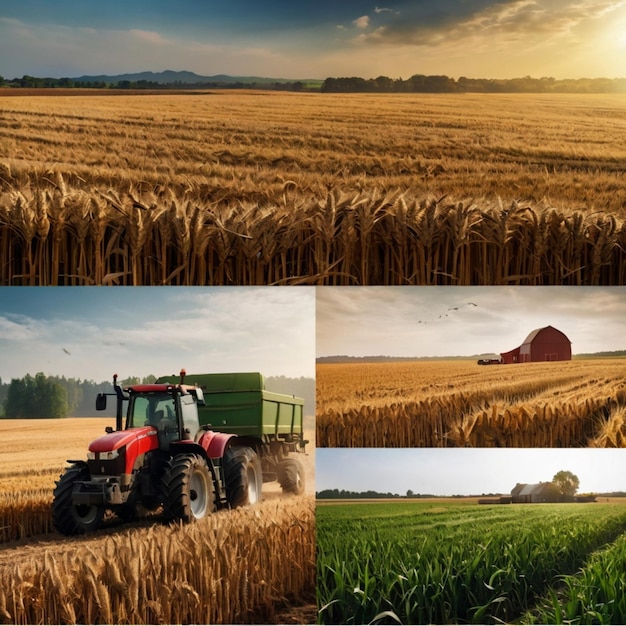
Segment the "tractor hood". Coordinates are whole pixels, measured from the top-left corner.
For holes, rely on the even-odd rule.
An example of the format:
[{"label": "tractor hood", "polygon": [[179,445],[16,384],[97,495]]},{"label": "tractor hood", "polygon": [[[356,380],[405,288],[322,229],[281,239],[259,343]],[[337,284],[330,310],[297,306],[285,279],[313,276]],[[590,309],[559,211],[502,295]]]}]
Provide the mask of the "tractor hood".
[{"label": "tractor hood", "polygon": [[[110,433],[95,440],[89,445],[89,451],[95,453],[107,452],[116,450],[122,447],[141,440],[154,437],[154,442],[156,442],[157,430],[151,426],[144,426]],[[152,443],[150,438],[143,442],[140,448],[147,450],[156,447],[156,443]]]}]

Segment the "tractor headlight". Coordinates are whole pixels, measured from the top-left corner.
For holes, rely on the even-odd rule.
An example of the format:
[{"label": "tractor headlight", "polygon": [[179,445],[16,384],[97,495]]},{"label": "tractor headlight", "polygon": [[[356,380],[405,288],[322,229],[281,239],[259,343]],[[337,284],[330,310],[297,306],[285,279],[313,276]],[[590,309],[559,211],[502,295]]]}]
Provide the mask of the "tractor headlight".
[{"label": "tractor headlight", "polygon": [[89,451],[87,454],[87,460],[113,460],[118,458],[120,454],[120,450],[118,449],[110,451],[102,452],[97,453]]}]

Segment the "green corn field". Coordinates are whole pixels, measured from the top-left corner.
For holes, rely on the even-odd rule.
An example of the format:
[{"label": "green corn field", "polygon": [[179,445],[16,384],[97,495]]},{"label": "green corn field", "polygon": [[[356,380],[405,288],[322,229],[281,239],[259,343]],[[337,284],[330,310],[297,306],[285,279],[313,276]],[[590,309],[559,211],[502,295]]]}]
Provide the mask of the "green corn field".
[{"label": "green corn field", "polygon": [[504,505],[485,506],[443,502],[382,502],[317,506],[317,563],[319,624],[531,623],[624,623],[626,619],[623,572],[626,564],[626,507],[619,503]]}]

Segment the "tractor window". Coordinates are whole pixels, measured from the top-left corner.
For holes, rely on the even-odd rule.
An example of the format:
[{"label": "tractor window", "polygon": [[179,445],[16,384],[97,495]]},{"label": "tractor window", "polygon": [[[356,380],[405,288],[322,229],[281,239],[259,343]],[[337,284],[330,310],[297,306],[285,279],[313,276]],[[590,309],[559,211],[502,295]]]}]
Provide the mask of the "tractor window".
[{"label": "tractor window", "polygon": [[173,397],[165,393],[151,393],[149,394],[131,396],[131,400],[129,404],[127,420],[127,428],[149,425],[157,427],[165,422],[171,422],[171,426],[175,431],[177,422]]},{"label": "tractor window", "polygon": [[183,421],[184,429],[186,432],[184,438],[193,439],[200,428],[197,406],[195,399],[190,395],[181,395],[181,404],[183,415]]}]

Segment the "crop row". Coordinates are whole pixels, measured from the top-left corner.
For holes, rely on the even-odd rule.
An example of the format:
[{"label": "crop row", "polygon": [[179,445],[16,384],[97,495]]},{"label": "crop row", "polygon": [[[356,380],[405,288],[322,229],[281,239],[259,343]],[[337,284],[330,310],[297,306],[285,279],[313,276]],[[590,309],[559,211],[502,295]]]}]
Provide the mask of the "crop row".
[{"label": "crop row", "polygon": [[[438,371],[436,365],[415,362],[411,364],[364,364],[362,376],[359,366],[319,364],[317,368],[317,438],[319,447],[431,447],[462,446],[485,447],[499,446],[518,447],[620,447],[626,439],[626,386],[623,381],[624,366],[622,361],[610,362],[569,362],[558,367],[548,364],[537,364],[494,367],[492,371],[497,379],[487,376],[482,380],[475,380],[473,370],[484,370],[474,364],[457,365],[458,371],[466,371],[469,382],[458,377],[443,387],[428,384],[428,377]],[[502,377],[503,367],[507,368],[507,377]]]},{"label": "crop row", "polygon": [[618,96],[557,96],[468,94],[460,100],[455,95],[273,94],[236,91],[207,94],[131,96],[50,97],[2,98],[0,136],[5,158],[36,175],[42,164],[64,164],[63,175],[74,172],[91,188],[120,191],[128,179],[157,188],[165,186],[178,192],[188,187],[192,198],[247,200],[280,196],[291,188],[315,193],[330,186],[368,192],[381,187],[414,190],[420,196],[503,199],[506,206],[514,197],[534,204],[547,197],[558,207],[569,207],[591,212],[601,210],[624,217],[623,173],[626,153],[620,132],[625,112],[624,100]]},{"label": "crop row", "polygon": [[594,553],[581,569],[575,574],[562,577],[556,590],[551,589],[546,596],[535,608],[524,616],[524,623],[557,624],[614,624],[626,622],[626,582],[624,578],[624,572],[626,568],[626,535],[622,535],[615,542],[604,549]]},{"label": "crop row", "polygon": [[43,489],[23,489],[17,489],[0,491],[0,544],[5,542],[48,533],[53,531],[51,511],[52,499],[52,492],[51,488]]},{"label": "crop row", "polygon": [[485,447],[503,446],[512,447],[620,447],[625,438],[624,402],[610,398],[589,398],[574,402],[554,402],[536,405],[531,403],[519,407],[496,405],[464,416],[456,409],[459,399],[452,396],[446,400],[442,399],[392,405],[388,407],[363,407],[359,410],[352,409],[340,414],[327,413],[320,416],[317,431],[321,447],[431,447],[462,446]]},{"label": "crop row", "polygon": [[50,623],[88,624],[205,623],[270,623],[281,599],[298,603],[312,595],[315,582],[315,540],[314,507],[309,499],[294,498],[213,515],[188,526],[177,525],[127,529],[110,534],[61,544],[16,560],[0,561],[0,623],[23,624]]},{"label": "crop row", "polygon": [[319,507],[317,518],[318,555],[318,599],[321,623],[335,624],[368,623],[498,623],[517,619],[547,593],[563,574],[572,574],[582,565],[589,554],[626,531],[626,513],[619,508],[597,505],[562,505],[533,507],[509,506],[509,519],[491,523],[492,512],[502,515],[499,507],[478,512],[472,505],[465,508],[462,514],[467,520],[448,525],[444,516],[438,523],[425,523],[429,511],[422,505],[405,505],[405,513],[413,506],[413,522],[399,516],[406,523],[397,528],[395,524],[397,512],[386,516],[384,504],[370,504],[368,509],[345,505]]},{"label": "crop row", "polygon": [[280,198],[251,201],[239,200],[222,207],[217,200],[198,201],[185,195],[142,193],[134,183],[126,192],[67,188],[60,171],[48,175],[56,181],[53,190],[42,188],[39,183],[0,196],[0,285],[171,284],[315,284],[460,285],[517,284],[626,285],[626,224],[609,215],[568,213],[552,208],[513,204],[507,207],[438,200],[396,190],[365,193],[334,188],[319,196],[286,194]]}]

